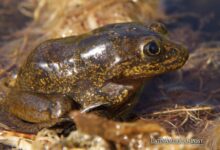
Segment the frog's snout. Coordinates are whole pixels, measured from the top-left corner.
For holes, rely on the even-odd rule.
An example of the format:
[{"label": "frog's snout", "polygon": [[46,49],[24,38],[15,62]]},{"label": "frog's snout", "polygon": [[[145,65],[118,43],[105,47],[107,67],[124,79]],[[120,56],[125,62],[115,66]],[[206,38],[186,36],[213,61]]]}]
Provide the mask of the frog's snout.
[{"label": "frog's snout", "polygon": [[186,58],[186,61],[189,57],[189,50],[187,48],[183,47],[184,51],[184,54]]},{"label": "frog's snout", "polygon": [[170,43],[170,44],[165,46],[164,49],[165,47],[165,52],[163,66],[167,67],[166,68],[166,70],[175,70],[183,66],[187,60],[189,56],[189,52],[188,49],[180,44]]},{"label": "frog's snout", "polygon": [[179,49],[178,47],[179,50],[177,55],[178,57],[178,61],[179,59],[180,63],[181,61],[183,66],[188,59],[189,57],[189,51],[185,46],[179,45]]}]

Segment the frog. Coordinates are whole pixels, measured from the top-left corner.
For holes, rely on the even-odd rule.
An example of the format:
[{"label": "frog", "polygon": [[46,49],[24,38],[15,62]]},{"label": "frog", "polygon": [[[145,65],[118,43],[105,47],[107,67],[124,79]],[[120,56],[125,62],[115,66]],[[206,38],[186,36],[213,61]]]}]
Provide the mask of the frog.
[{"label": "frog", "polygon": [[43,128],[52,126],[67,119],[70,111],[77,109],[84,113],[90,112],[101,109],[114,114],[115,110],[119,110],[124,106],[129,107],[132,103],[132,98],[142,86],[145,80],[149,80],[156,76],[169,72],[174,71],[182,67],[188,59],[189,53],[186,47],[169,39],[166,27],[161,23],[152,23],[148,25],[136,22],[121,23],[109,24],[78,36],[73,36],[48,40],[40,44],[30,53],[18,72],[14,87],[10,91],[6,97],[1,107],[0,115],[5,116],[0,118],[0,122],[4,122],[8,127],[18,131],[33,133],[38,131]]}]

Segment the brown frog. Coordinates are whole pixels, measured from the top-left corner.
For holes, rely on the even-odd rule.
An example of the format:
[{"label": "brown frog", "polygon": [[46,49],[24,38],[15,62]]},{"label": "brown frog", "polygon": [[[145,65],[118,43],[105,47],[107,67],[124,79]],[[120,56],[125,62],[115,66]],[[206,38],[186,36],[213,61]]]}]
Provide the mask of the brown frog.
[{"label": "brown frog", "polygon": [[36,47],[31,53],[19,71],[14,88],[9,93],[2,105],[0,122],[6,124],[9,128],[24,132],[35,132],[44,127],[49,127],[63,120],[66,114],[77,105],[82,112],[86,112],[101,108],[112,113],[123,106],[127,106],[132,105],[131,97],[142,86],[144,79],[149,79],[157,75],[175,70],[183,66],[188,57],[188,50],[182,46],[173,42],[166,37],[167,32],[165,28],[162,24],[156,23],[147,26],[140,23],[120,23],[118,24],[112,24],[96,29],[89,33],[81,35],[49,40]]}]

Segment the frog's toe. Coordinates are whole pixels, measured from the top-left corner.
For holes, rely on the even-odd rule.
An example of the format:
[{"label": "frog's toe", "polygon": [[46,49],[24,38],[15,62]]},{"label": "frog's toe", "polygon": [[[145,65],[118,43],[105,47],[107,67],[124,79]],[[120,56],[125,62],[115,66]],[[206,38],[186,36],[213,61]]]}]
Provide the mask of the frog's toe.
[{"label": "frog's toe", "polygon": [[82,109],[81,112],[82,113],[92,112],[91,111],[103,110],[107,107],[110,106],[110,103],[106,102],[107,103],[99,102],[101,103],[96,103],[88,106]]}]

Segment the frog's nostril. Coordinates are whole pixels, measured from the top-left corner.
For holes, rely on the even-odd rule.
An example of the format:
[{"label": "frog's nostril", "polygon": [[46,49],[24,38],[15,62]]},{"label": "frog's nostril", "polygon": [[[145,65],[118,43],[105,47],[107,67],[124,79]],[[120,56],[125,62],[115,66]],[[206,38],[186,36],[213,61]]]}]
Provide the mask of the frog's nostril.
[{"label": "frog's nostril", "polygon": [[178,51],[176,50],[178,49],[172,48],[169,50],[169,53],[171,56],[176,55]]},{"label": "frog's nostril", "polygon": [[171,49],[171,53],[176,53],[177,51],[177,49],[173,48]]}]

